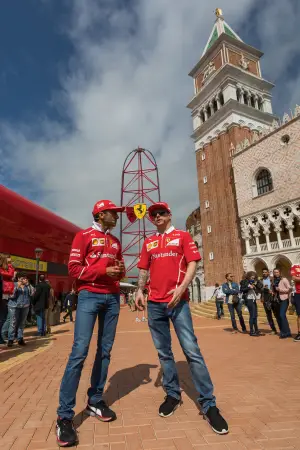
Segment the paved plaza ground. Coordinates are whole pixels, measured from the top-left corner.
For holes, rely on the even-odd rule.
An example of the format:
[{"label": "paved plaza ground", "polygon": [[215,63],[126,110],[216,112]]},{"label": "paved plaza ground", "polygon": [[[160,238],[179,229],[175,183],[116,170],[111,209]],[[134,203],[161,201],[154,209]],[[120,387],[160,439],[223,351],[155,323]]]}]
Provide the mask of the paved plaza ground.
[{"label": "paved plaza ground", "polygon": [[[171,418],[160,418],[156,412],[164,397],[157,357],[146,323],[135,323],[135,314],[122,309],[106,389],[106,399],[117,413],[119,419],[107,425],[85,415],[86,396],[96,345],[96,335],[94,334],[90,351],[83,372],[77,397],[75,424],[78,429],[80,442],[77,449],[110,450],[185,450],[300,449],[300,345],[290,340],[281,340],[269,334],[259,338],[252,338],[248,335],[231,335],[229,322],[200,318],[194,318],[194,324],[199,343],[211,373],[219,407],[229,423],[230,433],[225,436],[215,435],[200,414],[195,403],[196,396],[185,359],[176,339],[173,347],[183,391],[183,404]],[[56,449],[55,425],[59,386],[71,347],[73,335],[73,324],[54,326],[52,339],[45,338],[38,340],[34,330],[26,330],[27,349],[15,348],[0,350],[0,450],[45,450]]]}]

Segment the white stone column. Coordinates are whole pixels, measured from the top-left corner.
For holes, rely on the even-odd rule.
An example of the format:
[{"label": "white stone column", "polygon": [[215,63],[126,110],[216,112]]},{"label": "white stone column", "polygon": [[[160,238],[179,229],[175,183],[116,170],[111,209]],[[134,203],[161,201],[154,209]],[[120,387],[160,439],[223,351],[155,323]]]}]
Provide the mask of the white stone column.
[{"label": "white stone column", "polygon": [[266,237],[267,250],[270,251],[271,251],[271,247],[270,238],[269,239],[270,232],[266,232],[264,233]]},{"label": "white stone column", "polygon": [[295,238],[293,232],[293,224],[291,224],[287,226],[289,233],[291,242],[291,246],[294,247],[296,247],[296,243]]},{"label": "white stone column", "polygon": [[217,107],[218,111],[221,107],[221,105],[219,93],[216,97]]},{"label": "white stone column", "polygon": [[260,234],[256,233],[254,235],[256,243],[257,251],[259,254],[261,251],[261,249],[259,241],[259,235]]},{"label": "white stone column", "polygon": [[245,238],[246,249],[246,253],[247,255],[251,254],[250,242],[249,238]]},{"label": "white stone column", "polygon": [[277,227],[276,226],[275,231],[277,235],[277,239],[279,247],[281,250],[283,247],[283,245],[281,237],[281,227],[279,227],[281,226]]},{"label": "white stone column", "polygon": [[244,90],[242,87],[240,90],[240,103],[243,104],[244,104]]},{"label": "white stone column", "polygon": [[209,120],[208,119],[208,115],[207,110],[208,109],[204,108],[204,111],[205,121]]},{"label": "white stone column", "polygon": [[211,102],[209,102],[210,112],[211,110],[211,117],[214,113],[213,103]]},{"label": "white stone column", "polygon": [[255,104],[255,108],[258,109],[258,97],[256,94],[254,97]]}]

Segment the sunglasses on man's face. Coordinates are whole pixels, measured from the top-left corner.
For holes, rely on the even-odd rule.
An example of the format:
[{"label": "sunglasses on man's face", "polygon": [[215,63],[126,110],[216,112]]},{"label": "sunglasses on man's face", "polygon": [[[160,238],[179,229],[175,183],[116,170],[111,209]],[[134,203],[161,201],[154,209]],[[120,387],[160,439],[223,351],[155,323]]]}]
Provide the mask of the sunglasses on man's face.
[{"label": "sunglasses on man's face", "polygon": [[155,211],[154,211],[149,215],[154,218],[158,215],[161,216],[166,216],[170,213],[166,210],[157,210]]}]

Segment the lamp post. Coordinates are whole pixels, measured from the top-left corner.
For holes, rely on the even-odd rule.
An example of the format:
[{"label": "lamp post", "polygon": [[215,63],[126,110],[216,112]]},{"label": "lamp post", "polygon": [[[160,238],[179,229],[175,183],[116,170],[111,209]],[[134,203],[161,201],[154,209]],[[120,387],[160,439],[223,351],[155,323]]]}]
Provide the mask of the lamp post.
[{"label": "lamp post", "polygon": [[39,265],[40,259],[43,253],[43,249],[39,248],[37,248],[35,249],[36,265],[36,283],[35,283],[37,287],[38,281],[39,269]]}]

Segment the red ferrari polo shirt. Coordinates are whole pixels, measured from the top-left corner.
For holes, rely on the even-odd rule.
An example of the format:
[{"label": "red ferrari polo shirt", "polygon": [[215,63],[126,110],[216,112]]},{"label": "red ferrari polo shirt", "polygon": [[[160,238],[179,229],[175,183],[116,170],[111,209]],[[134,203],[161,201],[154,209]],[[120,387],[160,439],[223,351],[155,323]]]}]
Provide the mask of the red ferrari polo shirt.
[{"label": "red ferrari polo shirt", "polygon": [[[149,300],[157,302],[168,302],[172,300],[172,296],[168,292],[178,287],[182,282],[185,276],[188,263],[192,261],[197,261],[201,260],[200,254],[192,238],[188,232],[177,230],[172,226],[163,234],[158,233],[146,239],[143,245],[138,268],[149,271]],[[188,299],[188,291],[182,298]]]},{"label": "red ferrari polo shirt", "polygon": [[[294,277],[300,277],[300,265],[295,265],[291,267],[291,276]],[[295,287],[297,295],[298,294],[300,294],[300,282],[295,282]]]}]

